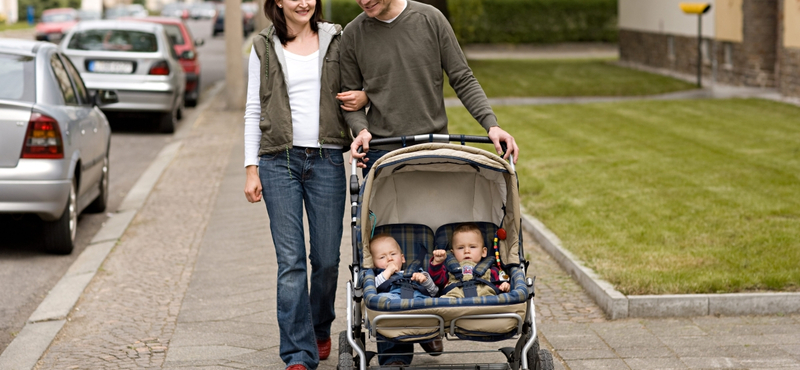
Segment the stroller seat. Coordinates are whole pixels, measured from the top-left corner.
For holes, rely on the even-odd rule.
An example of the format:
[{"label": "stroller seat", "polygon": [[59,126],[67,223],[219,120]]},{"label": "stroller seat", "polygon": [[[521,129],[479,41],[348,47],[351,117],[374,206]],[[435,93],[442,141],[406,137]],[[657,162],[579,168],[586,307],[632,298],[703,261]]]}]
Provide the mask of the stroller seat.
[{"label": "stroller seat", "polygon": [[[440,336],[445,333],[464,339],[484,341],[500,341],[516,335],[521,327],[525,313],[528,294],[523,270],[513,266],[507,269],[512,287],[510,291],[496,296],[485,296],[455,299],[451,298],[400,299],[378,294],[375,279],[374,269],[365,269],[362,273],[362,280],[364,288],[364,300],[370,329],[377,334],[378,338],[391,341],[406,342],[423,341]],[[406,259],[406,265],[417,259],[426,270],[434,249],[447,249],[453,231],[460,223],[454,223],[441,226],[434,234],[427,225],[411,224],[400,224],[377,226],[373,235],[390,234],[397,240]],[[486,222],[477,223],[483,234],[491,251],[491,242],[497,229],[496,225]],[[486,258],[492,258],[493,252],[489,252]],[[411,316],[397,317],[398,314]]]}]

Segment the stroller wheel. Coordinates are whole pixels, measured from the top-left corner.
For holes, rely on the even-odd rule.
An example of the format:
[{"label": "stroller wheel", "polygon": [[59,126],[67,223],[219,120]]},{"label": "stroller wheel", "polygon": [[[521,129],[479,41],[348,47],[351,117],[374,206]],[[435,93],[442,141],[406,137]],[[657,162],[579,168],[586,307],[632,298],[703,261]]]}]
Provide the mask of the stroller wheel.
[{"label": "stroller wheel", "polygon": [[530,350],[527,355],[527,360],[530,370],[553,370],[554,366],[552,354],[546,349],[539,349],[538,337],[534,345]]},{"label": "stroller wheel", "polygon": [[339,370],[351,370],[355,368],[353,353],[353,349],[347,339],[347,331],[341,331],[339,337],[339,354],[337,368]]}]

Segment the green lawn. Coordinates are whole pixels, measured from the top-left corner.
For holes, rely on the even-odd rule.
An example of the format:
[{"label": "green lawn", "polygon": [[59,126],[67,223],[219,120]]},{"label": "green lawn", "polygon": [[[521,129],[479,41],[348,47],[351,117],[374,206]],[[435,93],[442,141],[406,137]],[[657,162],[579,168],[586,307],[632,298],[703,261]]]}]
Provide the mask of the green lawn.
[{"label": "green lawn", "polygon": [[29,26],[27,22],[19,22],[12,24],[0,23],[0,31],[10,30],[31,28],[30,24]]},{"label": "green lawn", "polygon": [[[695,85],[671,78],[616,66],[606,59],[568,59],[564,60],[470,60],[469,66],[489,97],[532,97],[619,96],[652,95],[696,88]],[[445,97],[456,97],[449,83],[445,83]]]},{"label": "green lawn", "polygon": [[[560,236],[565,247],[625,294],[709,293],[771,290],[800,291],[800,107],[754,99],[750,100],[649,101],[602,104],[495,107],[501,125],[515,136],[523,153],[518,165],[523,206]],[[480,134],[484,132],[462,107],[449,109],[450,132]]]}]

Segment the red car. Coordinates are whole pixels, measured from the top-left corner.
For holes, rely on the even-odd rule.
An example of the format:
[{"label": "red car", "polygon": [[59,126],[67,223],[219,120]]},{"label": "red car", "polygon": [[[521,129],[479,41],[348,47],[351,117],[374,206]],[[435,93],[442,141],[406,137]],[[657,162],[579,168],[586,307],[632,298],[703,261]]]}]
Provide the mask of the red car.
[{"label": "red car", "polygon": [[35,26],[35,36],[36,40],[58,42],[68,30],[78,22],[78,11],[71,8],[56,8],[42,11],[41,22]]},{"label": "red car", "polygon": [[201,67],[195,47],[200,46],[205,42],[202,39],[194,40],[187,27],[181,19],[162,17],[145,17],[143,18],[131,18],[130,20],[150,22],[162,24],[171,42],[185,73],[186,77],[185,105],[191,107],[196,106],[199,97],[200,89],[200,73]]}]

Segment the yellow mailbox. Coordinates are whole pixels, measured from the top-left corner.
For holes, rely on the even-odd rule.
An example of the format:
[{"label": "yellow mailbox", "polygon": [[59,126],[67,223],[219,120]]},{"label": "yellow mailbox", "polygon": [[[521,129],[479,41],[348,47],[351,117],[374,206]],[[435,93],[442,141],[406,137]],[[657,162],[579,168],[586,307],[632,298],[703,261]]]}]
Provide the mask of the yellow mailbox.
[{"label": "yellow mailbox", "polygon": [[707,3],[690,3],[682,2],[678,4],[684,13],[691,14],[702,14],[707,12],[711,8],[711,4]]},{"label": "yellow mailbox", "polygon": [[698,27],[697,50],[697,83],[698,87],[702,87],[701,79],[702,77],[702,15],[710,10],[712,4],[708,3],[694,3],[682,2],[678,4],[682,11],[687,14],[698,14]]}]

